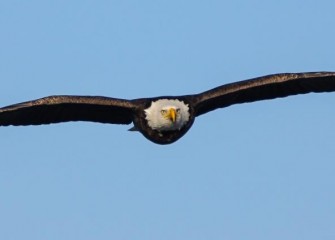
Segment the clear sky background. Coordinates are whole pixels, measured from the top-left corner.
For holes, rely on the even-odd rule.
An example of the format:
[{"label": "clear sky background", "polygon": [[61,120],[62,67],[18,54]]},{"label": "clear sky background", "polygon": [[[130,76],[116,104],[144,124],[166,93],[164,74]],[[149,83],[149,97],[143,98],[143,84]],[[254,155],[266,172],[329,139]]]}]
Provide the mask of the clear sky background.
[{"label": "clear sky background", "polygon": [[[209,113],[198,118],[190,131],[174,145],[162,146],[151,143],[140,134],[126,131],[132,126],[85,123],[71,123],[34,127],[0,127],[0,239],[12,240],[129,239],[191,240],[210,239],[279,239],[316,239],[335,240],[335,107],[335,94],[312,94],[276,100],[234,106]],[[30,0],[2,0],[0,4],[0,105],[2,106],[55,94],[100,95],[130,99],[144,97],[198,93],[226,83],[274,73],[313,71],[335,71],[335,2],[331,0],[238,1],[234,0],[181,1],[171,0],[156,1]]]}]

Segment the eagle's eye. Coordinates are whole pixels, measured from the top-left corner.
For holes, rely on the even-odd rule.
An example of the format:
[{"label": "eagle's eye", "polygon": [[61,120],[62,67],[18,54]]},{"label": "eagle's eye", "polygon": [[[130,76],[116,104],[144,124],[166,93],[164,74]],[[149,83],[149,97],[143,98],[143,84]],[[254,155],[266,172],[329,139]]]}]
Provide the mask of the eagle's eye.
[{"label": "eagle's eye", "polygon": [[160,111],[162,115],[165,115],[167,112],[168,111],[163,109]]},{"label": "eagle's eye", "polygon": [[180,108],[176,108],[176,113],[179,114],[180,112]]}]

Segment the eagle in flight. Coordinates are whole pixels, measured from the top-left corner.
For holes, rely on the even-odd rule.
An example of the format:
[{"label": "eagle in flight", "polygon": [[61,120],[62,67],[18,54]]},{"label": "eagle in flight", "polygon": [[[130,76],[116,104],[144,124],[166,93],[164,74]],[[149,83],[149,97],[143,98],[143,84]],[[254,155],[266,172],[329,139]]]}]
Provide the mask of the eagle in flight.
[{"label": "eagle in flight", "polygon": [[305,73],[286,73],[269,75],[233,83],[223,85],[198,94],[177,96],[165,96],[130,100],[97,96],[77,96],[59,95],[46,97],[39,99],[16,104],[0,108],[0,126],[15,126],[36,125],[75,121],[85,121],[115,124],[135,124],[130,130],[139,131],[149,140],[158,144],[170,144],[181,138],[192,126],[196,117],[214,110],[236,104],[279,98],[300,94],[327,92],[335,91],[335,72],[309,72]]}]

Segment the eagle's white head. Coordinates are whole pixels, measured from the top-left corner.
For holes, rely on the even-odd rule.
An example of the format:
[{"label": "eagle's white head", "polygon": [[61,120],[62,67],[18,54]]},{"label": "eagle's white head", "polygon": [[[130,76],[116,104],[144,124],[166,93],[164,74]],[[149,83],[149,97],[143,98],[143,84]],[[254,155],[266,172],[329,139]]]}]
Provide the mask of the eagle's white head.
[{"label": "eagle's white head", "polygon": [[189,121],[190,116],[188,104],[186,104],[182,101],[175,99],[159,99],[161,100],[154,101],[149,108],[145,109],[146,119],[148,123],[149,127],[160,132],[168,131],[179,130]]}]

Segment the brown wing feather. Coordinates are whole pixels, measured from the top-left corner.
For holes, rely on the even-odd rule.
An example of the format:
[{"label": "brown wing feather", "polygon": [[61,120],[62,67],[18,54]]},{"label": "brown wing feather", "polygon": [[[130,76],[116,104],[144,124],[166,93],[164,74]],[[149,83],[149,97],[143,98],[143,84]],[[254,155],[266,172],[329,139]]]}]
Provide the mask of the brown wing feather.
[{"label": "brown wing feather", "polygon": [[290,73],[276,74],[233,83],[224,85],[194,96],[196,115],[197,116],[219,108],[223,108],[235,104],[278,98],[299,94],[304,94],[312,92],[330,92],[335,91],[335,72],[312,72],[308,73]]},{"label": "brown wing feather", "polygon": [[127,100],[103,97],[91,96],[51,96],[35,100],[21,103],[5,107],[0,109],[0,126],[16,125],[35,125],[55,123],[71,121],[88,121],[104,123],[121,124],[129,124],[132,122],[133,114],[132,110],[134,106],[132,102]]}]

